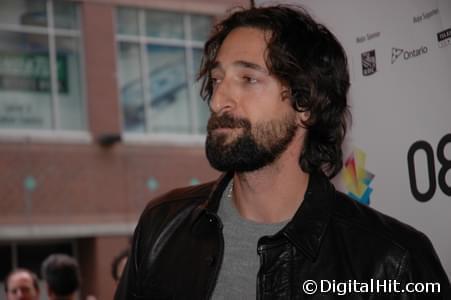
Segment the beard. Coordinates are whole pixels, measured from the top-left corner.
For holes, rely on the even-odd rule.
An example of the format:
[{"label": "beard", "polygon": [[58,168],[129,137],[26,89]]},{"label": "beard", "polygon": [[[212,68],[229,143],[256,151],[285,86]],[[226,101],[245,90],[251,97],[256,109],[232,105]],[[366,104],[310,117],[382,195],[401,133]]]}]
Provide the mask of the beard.
[{"label": "beard", "polygon": [[[295,114],[287,116],[278,120],[273,120],[252,125],[249,120],[242,118],[234,118],[226,114],[219,116],[213,112],[207,124],[206,155],[212,167],[223,172],[229,171],[238,172],[249,172],[258,170],[274,162],[287,148],[293,139],[296,133],[297,127],[295,120]],[[223,132],[213,132],[219,128],[229,128],[234,130]]]}]

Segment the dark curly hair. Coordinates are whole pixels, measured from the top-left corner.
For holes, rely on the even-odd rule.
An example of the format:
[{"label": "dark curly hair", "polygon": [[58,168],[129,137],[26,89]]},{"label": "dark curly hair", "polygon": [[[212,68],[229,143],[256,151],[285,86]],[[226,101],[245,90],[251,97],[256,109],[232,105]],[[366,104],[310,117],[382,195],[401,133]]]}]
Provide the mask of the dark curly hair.
[{"label": "dark curly hair", "polygon": [[215,26],[213,34],[206,43],[198,79],[202,79],[201,95],[203,99],[209,102],[212,96],[213,88],[211,77],[211,70],[214,65],[218,51],[228,34],[233,30],[239,27],[250,27],[262,30],[270,33],[267,48],[266,63],[270,73],[280,80],[289,90],[289,97],[295,110],[308,113],[309,119],[303,124],[307,131],[302,152],[299,161],[300,167],[306,172],[310,173],[318,171],[322,171],[331,178],[341,170],[343,164],[342,151],[341,147],[346,133],[347,121],[350,117],[347,101],[347,94],[350,84],[346,54],[342,46],[331,32],[324,25],[317,23],[303,8],[283,5],[269,7],[259,7],[236,11],[227,18]]}]

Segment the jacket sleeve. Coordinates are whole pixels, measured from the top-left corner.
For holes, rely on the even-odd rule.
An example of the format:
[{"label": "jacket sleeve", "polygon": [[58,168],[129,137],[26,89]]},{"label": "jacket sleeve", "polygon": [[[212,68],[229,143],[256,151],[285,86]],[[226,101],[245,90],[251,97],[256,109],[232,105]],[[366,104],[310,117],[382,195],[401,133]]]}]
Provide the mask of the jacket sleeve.
[{"label": "jacket sleeve", "polygon": [[423,292],[407,292],[394,294],[392,299],[411,300],[423,300],[436,299],[451,300],[451,289],[450,282],[430,241],[424,234],[420,234],[420,238],[414,246],[406,252],[400,264],[397,280],[400,284],[400,289],[419,290],[423,289]]}]

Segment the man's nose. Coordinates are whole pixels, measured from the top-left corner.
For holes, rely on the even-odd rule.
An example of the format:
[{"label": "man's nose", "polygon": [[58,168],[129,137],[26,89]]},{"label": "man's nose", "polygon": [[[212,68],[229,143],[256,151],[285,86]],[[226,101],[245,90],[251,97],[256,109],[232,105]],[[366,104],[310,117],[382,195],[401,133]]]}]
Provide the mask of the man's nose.
[{"label": "man's nose", "polygon": [[234,109],[236,105],[236,100],[234,96],[233,97],[234,92],[233,87],[229,84],[227,80],[223,80],[222,82],[218,83],[214,89],[210,103],[210,110],[216,114],[221,115]]}]

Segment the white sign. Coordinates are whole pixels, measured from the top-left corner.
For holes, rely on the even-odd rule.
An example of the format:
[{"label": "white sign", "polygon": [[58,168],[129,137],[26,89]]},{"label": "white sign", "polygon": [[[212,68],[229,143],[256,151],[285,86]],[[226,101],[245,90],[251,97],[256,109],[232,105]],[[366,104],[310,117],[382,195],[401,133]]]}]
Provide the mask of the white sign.
[{"label": "white sign", "polygon": [[[300,0],[288,2],[294,4],[300,4],[308,10],[316,20],[326,25],[339,39],[347,52],[351,76],[350,104],[353,117],[352,128],[345,146],[345,158],[348,162],[344,172],[354,163],[360,164],[361,186],[351,187],[360,199],[369,201],[369,205],[410,225],[425,233],[431,240],[450,278],[451,272],[451,102],[451,1],[391,0],[370,1],[354,0]],[[343,175],[335,181],[343,186],[344,192],[349,192],[349,182],[341,181],[347,177]],[[256,1],[259,6],[266,1]]]}]

